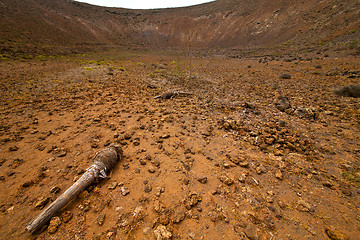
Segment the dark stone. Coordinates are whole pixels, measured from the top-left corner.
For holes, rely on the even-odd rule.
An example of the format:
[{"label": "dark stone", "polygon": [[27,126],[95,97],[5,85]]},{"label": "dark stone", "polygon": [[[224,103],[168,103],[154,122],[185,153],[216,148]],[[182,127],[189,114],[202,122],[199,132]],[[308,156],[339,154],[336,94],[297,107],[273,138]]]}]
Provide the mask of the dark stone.
[{"label": "dark stone", "polygon": [[70,221],[72,219],[73,215],[70,211],[65,211],[62,215],[62,219],[64,223],[66,223]]},{"label": "dark stone", "polygon": [[149,184],[148,183],[145,187],[144,191],[147,193],[151,192],[152,190],[152,186]]},{"label": "dark stone", "polygon": [[279,110],[284,112],[286,110],[291,108],[291,105],[288,97],[279,97],[277,101],[276,100],[275,105]]},{"label": "dark stone", "polygon": [[349,238],[349,236],[345,233],[339,230],[334,228],[335,227],[329,226],[331,227],[326,227],[325,230],[326,233],[331,240],[348,240]]},{"label": "dark stone", "polygon": [[351,97],[356,98],[360,97],[360,85],[348,85],[343,87],[342,87],[337,90],[334,91],[335,94],[339,96],[347,97]]},{"label": "dark stone", "polygon": [[291,79],[292,76],[291,75],[287,73],[284,73],[280,75],[279,78],[282,79]]},{"label": "dark stone", "polygon": [[199,182],[204,184],[207,183],[207,177],[205,176],[200,176],[200,178],[199,176],[197,180],[199,181]]}]

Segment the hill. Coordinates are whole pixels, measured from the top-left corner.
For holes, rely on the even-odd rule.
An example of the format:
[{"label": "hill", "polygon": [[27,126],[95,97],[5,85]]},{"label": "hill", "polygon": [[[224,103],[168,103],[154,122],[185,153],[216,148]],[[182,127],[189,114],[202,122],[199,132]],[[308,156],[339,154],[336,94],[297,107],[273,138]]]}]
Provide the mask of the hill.
[{"label": "hill", "polygon": [[[358,96],[360,71],[359,28],[359,1],[225,0],[190,7],[158,10],[134,10],[98,7],[66,0],[0,0],[0,190],[0,239],[158,239],[207,239],[256,240],[283,239],[358,240],[360,235],[360,100]],[[89,167],[112,142],[122,147],[123,155],[107,178],[88,186],[32,235],[25,230],[26,226],[63,194],[69,200],[68,189],[75,181],[97,175],[97,170]]]},{"label": "hill", "polygon": [[0,7],[1,14],[0,31],[1,44],[3,51],[9,50],[9,46],[30,46],[40,48],[46,48],[50,45],[62,46],[81,45],[79,46],[117,44],[127,46],[148,46],[160,48],[176,47],[211,48],[249,48],[270,47],[285,44],[323,44],[333,41],[350,42],[359,38],[360,16],[360,3],[356,0],[341,1],[337,0],[325,1],[294,1],[276,0],[272,1],[260,0],[223,0],[189,7],[152,10],[133,10],[117,8],[107,8],[66,0],[53,1],[45,0],[2,0]]}]

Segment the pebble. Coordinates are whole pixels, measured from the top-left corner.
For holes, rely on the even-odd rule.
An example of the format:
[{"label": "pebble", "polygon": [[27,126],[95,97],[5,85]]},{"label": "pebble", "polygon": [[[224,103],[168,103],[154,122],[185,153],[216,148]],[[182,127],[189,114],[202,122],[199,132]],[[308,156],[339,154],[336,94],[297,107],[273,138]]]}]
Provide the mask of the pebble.
[{"label": "pebble", "polygon": [[25,182],[22,184],[22,187],[26,188],[31,186],[34,185],[34,181],[33,180],[29,180]]},{"label": "pebble", "polygon": [[191,232],[189,232],[188,235],[189,239],[195,239],[196,237],[195,233]]},{"label": "pebble", "polygon": [[252,240],[257,240],[259,239],[259,235],[258,230],[255,224],[249,223],[244,230],[244,232],[249,239]]},{"label": "pebble", "polygon": [[97,142],[93,142],[92,144],[91,142],[91,148],[98,148],[99,146]]},{"label": "pebble", "polygon": [[61,224],[61,219],[58,217],[52,217],[50,221],[49,228],[48,226],[48,231],[50,234],[54,234],[58,229]]},{"label": "pebble", "polygon": [[128,167],[130,167],[128,162],[124,162],[123,165],[123,169],[126,170],[130,168]]},{"label": "pebble", "polygon": [[35,208],[42,209],[49,201],[50,200],[49,197],[40,197],[39,199],[38,197],[36,204],[35,203]]},{"label": "pebble", "polygon": [[13,211],[14,211],[15,208],[16,207],[12,206],[6,210],[8,213],[9,213]]},{"label": "pebble", "polygon": [[62,219],[64,223],[66,223],[70,221],[72,219],[73,215],[70,211],[66,211],[62,213]]},{"label": "pebble", "polygon": [[99,118],[93,118],[93,122],[98,122],[96,123],[101,122],[101,119]]},{"label": "pebble", "polygon": [[106,239],[112,239],[112,238],[115,234],[115,232],[111,231],[109,231],[106,236]]},{"label": "pebble", "polygon": [[353,169],[353,167],[351,165],[344,163],[340,165],[341,168],[346,171],[352,171]]},{"label": "pebble", "polygon": [[118,183],[117,185],[117,182],[114,181],[110,183],[108,187],[108,189],[113,190],[117,187]]},{"label": "pebble", "polygon": [[64,150],[60,150],[62,151],[58,152],[57,156],[60,157],[65,157],[67,154],[68,153]]},{"label": "pebble", "polygon": [[184,184],[187,185],[191,182],[190,181],[188,178],[184,178],[183,181]]},{"label": "pebble", "polygon": [[271,145],[275,142],[275,139],[271,137],[270,138],[266,138],[265,141],[266,144]]},{"label": "pebble", "polygon": [[206,184],[208,179],[207,178],[206,176],[199,176],[197,179],[200,183],[205,184]]},{"label": "pebble", "polygon": [[120,190],[122,195],[125,196],[130,193],[130,190],[126,187],[121,187]]},{"label": "pebble", "polygon": [[267,170],[266,169],[264,166],[260,166],[256,168],[256,173],[259,175],[263,174],[261,173],[266,173]]},{"label": "pebble", "polygon": [[104,144],[104,147],[106,147],[110,145],[111,143],[111,141],[110,140],[106,140]]},{"label": "pebble", "polygon": [[331,111],[324,111],[325,116],[326,115],[332,116],[335,114]]},{"label": "pebble", "polygon": [[324,186],[334,190],[335,188],[333,184],[328,180],[327,180],[322,183],[323,185]]},{"label": "pebble", "polygon": [[164,225],[168,225],[170,221],[169,217],[165,214],[161,214],[163,215],[160,215],[159,219],[159,223]]},{"label": "pebble", "polygon": [[159,200],[155,200],[153,208],[155,211],[155,212],[159,213],[163,210],[164,206],[163,205]]},{"label": "pebble", "polygon": [[291,103],[290,105],[289,98],[287,97],[279,97],[275,102],[275,106],[281,111],[285,112],[289,109],[291,108]]},{"label": "pebble", "polygon": [[245,183],[246,179],[246,174],[242,173],[242,175],[241,173],[238,179],[240,181],[238,182]]},{"label": "pebble", "polygon": [[50,190],[50,193],[56,194],[60,192],[61,190],[59,187],[55,186]]},{"label": "pebble", "polygon": [[278,200],[278,204],[281,209],[284,209],[286,206],[285,202],[281,200]]},{"label": "pebble", "polygon": [[287,73],[284,73],[280,75],[279,78],[282,79],[290,79],[293,77],[291,75]]},{"label": "pebble", "polygon": [[223,162],[223,167],[226,169],[230,169],[231,165],[225,162],[224,164]]},{"label": "pebble", "polygon": [[249,162],[245,161],[241,161],[241,163],[240,161],[238,165],[242,167],[247,168],[249,167]]},{"label": "pebble", "polygon": [[149,227],[145,227],[143,230],[143,234],[147,236],[151,234],[151,228]]},{"label": "pebble", "polygon": [[179,205],[175,207],[174,210],[173,214],[171,216],[171,220],[176,223],[179,223],[185,219],[186,215],[186,210],[184,206],[180,205]]},{"label": "pebble", "polygon": [[170,138],[170,135],[168,134],[166,134],[161,137],[162,139],[166,139]]},{"label": "pebble", "polygon": [[234,180],[230,177],[225,174],[223,174],[219,176],[219,180],[224,183],[224,184],[229,185],[233,184]]},{"label": "pebble", "polygon": [[351,196],[352,194],[352,192],[349,186],[342,184],[343,185],[339,185],[341,186],[341,190],[344,195],[347,196]]},{"label": "pebble", "polygon": [[148,170],[150,173],[154,173],[156,171],[156,167],[153,166],[149,166]]},{"label": "pebble", "polygon": [[40,145],[36,148],[40,151],[43,151],[45,148],[45,146],[41,145]]},{"label": "pebble", "polygon": [[349,238],[349,236],[345,233],[340,230],[337,229],[332,226],[327,226],[325,229],[325,231],[328,236],[331,240],[348,240]]},{"label": "pebble", "polygon": [[149,184],[147,184],[144,189],[145,192],[148,193],[152,191],[152,186]]},{"label": "pebble", "polygon": [[275,175],[276,178],[280,180],[283,180],[283,175],[281,171],[282,170],[277,169],[279,170],[276,170]]},{"label": "pebble", "polygon": [[151,160],[151,162],[154,166],[159,168],[160,166],[160,161],[158,159],[155,159]]},{"label": "pebble", "polygon": [[134,139],[133,144],[135,146],[139,146],[140,144],[140,140],[141,139],[138,138]]},{"label": "pebble", "polygon": [[155,190],[155,196],[160,197],[161,193],[163,193],[165,191],[165,187],[157,187]]},{"label": "pebble", "polygon": [[202,199],[200,195],[198,193],[194,192],[190,192],[185,199],[184,202],[185,207],[189,210],[191,209],[191,207],[196,205],[197,203],[202,201]]},{"label": "pebble", "polygon": [[127,132],[126,134],[125,132],[124,139],[129,140],[132,136],[134,133],[132,132]]},{"label": "pebble", "polygon": [[236,156],[232,156],[230,157],[229,158],[232,163],[233,163],[238,165],[241,161],[242,160],[238,157]]},{"label": "pebble", "polygon": [[104,213],[102,213],[98,215],[97,220],[96,220],[98,225],[101,226],[103,225],[105,220],[106,214]]},{"label": "pebble", "polygon": [[159,225],[154,231],[154,233],[156,240],[158,240],[171,239],[172,237],[172,233],[163,225]]},{"label": "pebble", "polygon": [[9,149],[9,151],[17,151],[19,148],[16,146],[10,146]]},{"label": "pebble", "polygon": [[301,199],[296,203],[298,204],[297,207],[298,210],[304,212],[308,212],[313,211],[313,210],[310,204],[306,202],[302,199]]}]

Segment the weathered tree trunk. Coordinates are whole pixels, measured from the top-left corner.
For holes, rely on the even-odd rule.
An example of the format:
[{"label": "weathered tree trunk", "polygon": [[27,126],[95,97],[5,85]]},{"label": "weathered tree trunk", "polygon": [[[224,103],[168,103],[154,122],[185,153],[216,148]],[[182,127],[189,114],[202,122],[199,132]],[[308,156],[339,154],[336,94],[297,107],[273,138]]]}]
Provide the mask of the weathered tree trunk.
[{"label": "weathered tree trunk", "polygon": [[32,221],[27,225],[26,230],[31,233],[34,233],[50,220],[53,215],[68,203],[82,191],[87,187],[100,178],[106,178],[108,173],[113,169],[115,165],[122,157],[122,150],[119,145],[111,144],[106,148],[98,152],[95,156],[93,160],[94,162],[80,178],[69,188],[60,196],[52,203],[47,207]]},{"label": "weathered tree trunk", "polygon": [[168,91],[160,95],[154,97],[153,99],[169,99],[179,96],[184,96],[193,94],[189,92],[177,91],[172,90]]}]

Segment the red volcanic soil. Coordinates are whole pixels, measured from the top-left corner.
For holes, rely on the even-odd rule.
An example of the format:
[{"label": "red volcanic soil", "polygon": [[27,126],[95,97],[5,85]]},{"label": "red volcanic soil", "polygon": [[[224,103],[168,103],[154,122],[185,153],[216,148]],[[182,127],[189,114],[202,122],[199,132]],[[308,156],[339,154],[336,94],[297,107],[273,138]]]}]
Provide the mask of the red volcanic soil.
[{"label": "red volcanic soil", "polygon": [[[344,86],[359,84],[360,70],[358,39],[359,1],[220,1],[187,8],[145,11],[97,7],[69,1],[1,1],[0,128],[0,239],[243,239],[247,240],[280,239],[360,239],[360,127],[360,98],[336,95],[335,91]],[[121,144],[124,154],[109,177],[88,187],[56,214],[38,232],[31,234],[25,231],[27,224],[71,186],[90,167],[95,153],[112,143]],[[153,98],[170,90],[186,92],[190,94],[175,94],[171,99]]]},{"label": "red volcanic soil", "polygon": [[272,47],[284,44],[290,44],[300,46],[312,44],[319,45],[329,44],[329,48],[339,48],[343,43],[350,44],[352,40],[359,40],[360,14],[360,3],[356,0],[341,1],[337,0],[325,1],[293,1],[277,0],[273,1],[257,0],[253,1],[235,0],[222,0],[190,7],[155,10],[135,10],[99,7],[67,0],[52,1],[44,0],[2,0],[0,4],[1,18],[0,22],[2,45],[20,48],[24,45],[45,49],[52,45],[63,46],[94,44],[119,44],[123,46],[143,45],[161,48],[173,47],[220,48],[245,48]]}]

